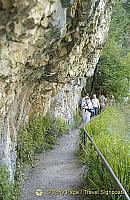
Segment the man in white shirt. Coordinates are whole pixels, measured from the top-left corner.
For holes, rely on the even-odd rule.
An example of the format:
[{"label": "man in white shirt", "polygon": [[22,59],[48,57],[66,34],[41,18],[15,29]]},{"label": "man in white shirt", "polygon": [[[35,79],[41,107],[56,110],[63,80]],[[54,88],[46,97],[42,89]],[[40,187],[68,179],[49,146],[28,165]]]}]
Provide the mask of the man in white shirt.
[{"label": "man in white shirt", "polygon": [[100,108],[100,104],[98,99],[97,99],[95,94],[94,94],[92,99],[92,103],[94,111],[94,116],[97,116],[98,115],[98,111]]},{"label": "man in white shirt", "polygon": [[91,107],[92,104],[91,101],[89,102],[90,99],[88,95],[82,99],[82,112],[83,120],[84,124],[87,124],[90,120],[91,113],[87,110],[90,106]]},{"label": "man in white shirt", "polygon": [[86,113],[87,111],[91,113],[91,117],[95,116],[94,115],[94,112],[92,103],[88,95],[87,96],[83,98],[82,103],[82,110],[83,108]]}]

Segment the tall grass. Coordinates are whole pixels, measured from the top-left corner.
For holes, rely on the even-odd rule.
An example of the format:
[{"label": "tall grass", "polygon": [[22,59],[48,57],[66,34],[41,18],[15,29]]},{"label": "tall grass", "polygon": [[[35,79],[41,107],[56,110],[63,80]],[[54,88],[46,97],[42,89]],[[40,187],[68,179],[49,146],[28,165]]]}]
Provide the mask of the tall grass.
[{"label": "tall grass", "polygon": [[[89,134],[91,135],[101,152],[104,156],[108,162],[121,183],[128,193],[129,193],[130,185],[129,177],[130,169],[130,156],[129,158],[130,150],[130,141],[128,140],[126,126],[126,121],[124,116],[120,110],[119,112],[119,109],[115,107],[109,107],[108,109],[99,116],[94,119],[93,118],[89,124],[88,124],[86,128]],[[86,180],[90,189],[103,190],[115,190],[115,188],[107,171],[103,165],[102,166],[101,162],[90,143],[89,143],[87,147],[87,149],[86,153],[84,157],[86,164],[86,171],[85,169]],[[107,195],[101,197],[104,199],[117,199],[120,197],[117,195],[110,195],[106,196]],[[83,134],[81,130],[81,135]]]}]

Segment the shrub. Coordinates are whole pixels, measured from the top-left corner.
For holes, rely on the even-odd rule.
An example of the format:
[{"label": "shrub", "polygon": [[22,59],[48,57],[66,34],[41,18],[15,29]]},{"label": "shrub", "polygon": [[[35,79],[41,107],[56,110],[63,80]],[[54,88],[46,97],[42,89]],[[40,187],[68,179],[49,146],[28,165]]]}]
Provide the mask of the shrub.
[{"label": "shrub", "polygon": [[55,122],[55,125],[58,131],[58,136],[64,135],[63,134],[68,132],[69,131],[69,127],[62,118],[57,118]]},{"label": "shrub", "polygon": [[19,131],[18,133],[17,148],[16,146],[17,156],[17,160],[18,160],[22,163],[26,162],[31,164],[33,162],[34,158],[35,148],[33,139],[32,134],[29,133],[25,127],[24,129]]},{"label": "shrub", "polygon": [[[49,138],[51,138],[51,141],[52,141],[52,137],[54,138],[54,141],[55,141],[55,135],[56,133],[54,133],[54,131],[53,131],[53,127],[52,127],[53,121],[52,118],[50,116],[47,116],[47,117],[40,117],[33,120],[31,123],[29,124],[28,130],[29,134],[31,134],[33,139],[33,142],[34,142],[35,152],[40,153],[41,151],[48,149],[50,143]],[[52,135],[52,137],[50,137],[50,134],[52,134],[53,132],[54,134]],[[54,142],[51,142],[52,145]]]},{"label": "shrub", "polygon": [[13,184],[10,182],[9,181],[9,173],[8,169],[5,165],[1,165],[0,168],[0,200],[15,200],[16,198],[16,193],[17,187],[15,188]]},{"label": "shrub", "polygon": [[77,110],[74,114],[74,127],[76,127],[76,128],[80,126],[82,122],[82,115],[80,110]]}]

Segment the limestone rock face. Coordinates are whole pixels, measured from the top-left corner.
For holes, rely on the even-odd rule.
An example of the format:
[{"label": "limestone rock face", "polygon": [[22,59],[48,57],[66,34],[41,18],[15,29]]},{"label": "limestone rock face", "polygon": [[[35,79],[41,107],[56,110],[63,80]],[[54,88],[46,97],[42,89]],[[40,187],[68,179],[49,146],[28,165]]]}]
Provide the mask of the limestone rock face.
[{"label": "limestone rock face", "polygon": [[83,87],[85,84],[85,79],[81,78],[76,79],[78,80],[71,80],[69,84],[65,84],[64,86],[56,96],[52,98],[51,103],[50,110],[54,115],[57,119],[57,117],[64,118],[67,124],[71,126],[75,125],[74,124],[74,120],[73,117],[76,110],[78,110],[80,105],[81,105],[81,99],[80,95]]},{"label": "limestone rock face", "polygon": [[[111,13],[113,1],[111,0],[27,0],[0,0],[0,110],[1,144],[0,142],[2,162],[5,162],[9,167],[11,178],[13,177],[15,167],[16,155],[15,149],[17,142],[17,132],[22,125],[33,117],[41,113],[45,115],[48,111],[51,105],[56,116],[60,115],[69,118],[69,115],[64,114],[68,105],[74,111],[78,103],[77,93],[80,96],[81,87],[75,86],[70,81],[83,77],[84,75],[88,76],[92,75],[97,62],[98,62],[100,52],[106,40],[109,27]],[[64,98],[69,99],[69,102],[64,103],[59,106],[56,102],[64,100]],[[62,94],[67,90],[69,92],[65,95]],[[74,104],[73,109],[72,108],[72,104]],[[64,96],[69,96],[69,98]]]}]

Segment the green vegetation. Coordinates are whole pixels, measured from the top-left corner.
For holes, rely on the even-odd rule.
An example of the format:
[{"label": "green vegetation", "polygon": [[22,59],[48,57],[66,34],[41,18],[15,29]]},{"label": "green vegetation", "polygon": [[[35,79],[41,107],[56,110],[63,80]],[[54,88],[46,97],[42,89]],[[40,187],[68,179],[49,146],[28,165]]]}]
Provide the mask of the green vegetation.
[{"label": "green vegetation", "polygon": [[74,116],[74,127],[76,128],[80,126],[82,122],[82,117],[81,110],[77,109],[79,110],[75,110],[77,111],[75,112],[73,118]]},{"label": "green vegetation", "polygon": [[9,181],[9,173],[8,168],[4,165],[2,166],[1,164],[0,169],[0,200],[16,200],[17,196],[19,192],[19,189],[17,185],[16,184],[15,182],[14,184]]},{"label": "green vegetation", "polygon": [[70,129],[68,127],[64,120],[60,118],[54,119],[53,117],[49,116],[45,117],[40,117],[35,119],[21,130],[18,134],[17,154],[17,160],[21,163],[25,163],[32,164],[34,160],[36,152],[37,153],[39,153],[46,150],[51,149],[56,142],[56,139],[57,137],[62,135]]},{"label": "green vegetation", "polygon": [[86,88],[86,92],[88,92],[92,94],[95,93],[98,95],[103,92],[106,96],[111,96],[109,95],[113,94],[117,100],[121,100],[122,98],[123,97],[128,95],[128,90],[130,86],[130,53],[129,49],[130,43],[130,18],[126,11],[125,7],[122,0],[117,0],[116,3],[115,8],[114,6],[113,11],[108,40],[103,50],[102,51],[101,56],[97,65],[94,75],[91,79],[91,80],[87,80],[87,86],[85,87],[88,87],[88,81],[92,81],[92,84],[89,85],[92,87],[87,90]]},{"label": "green vegetation", "polygon": [[20,192],[20,186],[23,181],[24,181],[25,177],[25,175],[30,168],[33,164],[34,161],[37,154],[41,152],[45,152],[47,150],[52,149],[57,140],[57,137],[59,137],[70,130],[68,126],[63,119],[59,118],[55,119],[54,117],[48,116],[44,117],[40,116],[39,117],[33,120],[27,125],[26,125],[18,132],[17,151],[17,163],[15,178],[15,184],[13,184],[9,183],[9,174],[8,170],[5,166],[1,166],[0,169],[0,190],[1,194],[0,196],[0,200],[16,200],[16,199]]},{"label": "green vegetation", "polygon": [[[104,48],[101,53],[101,56],[95,70],[93,77],[86,79],[86,87],[83,92],[83,96],[88,93],[91,95],[95,92],[97,95],[103,94],[108,97],[113,94],[117,102],[118,102],[128,95],[130,86],[130,33],[130,17],[127,12],[128,10],[127,3],[124,7],[124,0],[117,0],[113,11],[109,34],[107,42]],[[129,180],[130,164],[129,146],[130,146],[129,134],[125,134],[129,130],[126,130],[126,121],[129,121],[128,112],[129,114],[129,109],[127,106],[127,112],[124,111],[126,105],[124,105],[122,111],[115,107],[110,107],[104,112],[96,118],[92,119],[86,128],[100,150],[110,165],[116,175],[128,193],[130,193],[130,184]],[[86,154],[83,150],[83,130],[81,130],[81,136],[80,152],[83,157],[84,162],[86,163],[85,176],[88,190],[116,190],[114,183],[112,183],[110,176],[106,169],[97,155],[97,154],[89,142],[88,141]],[[114,200],[123,199],[116,195],[100,195],[99,199],[109,200]],[[99,196],[96,196],[97,200]],[[95,199],[95,197],[91,199]]]},{"label": "green vegetation", "polygon": [[[59,137],[65,133],[67,133],[69,131],[69,127],[68,126],[63,119],[59,118],[57,118],[54,125],[55,125],[57,132],[57,136],[59,136]],[[54,129],[53,128],[53,130],[54,130]]]},{"label": "green vegetation", "polygon": [[[116,175],[128,193],[130,188],[129,175],[129,169],[130,163],[129,150],[130,142],[128,139],[126,132],[126,123],[125,118],[121,111],[119,111],[119,109],[115,107],[109,107],[108,109],[99,116],[92,120],[90,122],[86,128],[89,133],[93,139],[97,146],[108,162]],[[85,176],[86,178],[87,185],[87,189],[94,190],[115,190],[114,184],[111,181],[111,179],[106,169],[102,164],[100,159],[97,155],[97,154],[89,142],[88,142],[87,146],[86,153],[81,152],[81,153],[86,164]],[[110,195],[106,196],[106,195],[102,196],[103,200],[110,199],[118,199],[119,195]],[[83,132],[81,129],[81,146],[83,146]]]},{"label": "green vegetation", "polygon": [[0,169],[0,200],[7,199],[5,200],[10,200],[11,193],[12,187],[12,186],[13,185],[9,184],[8,179],[9,181],[9,175],[8,170],[6,166],[1,166]]}]

